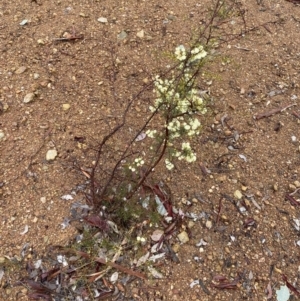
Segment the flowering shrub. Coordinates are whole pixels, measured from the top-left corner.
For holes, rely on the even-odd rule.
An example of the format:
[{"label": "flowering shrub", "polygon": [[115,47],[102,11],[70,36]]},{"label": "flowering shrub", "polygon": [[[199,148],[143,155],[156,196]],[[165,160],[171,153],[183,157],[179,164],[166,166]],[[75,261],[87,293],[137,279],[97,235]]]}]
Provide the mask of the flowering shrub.
[{"label": "flowering shrub", "polygon": [[[157,113],[165,120],[164,131],[159,132],[155,129],[148,129],[146,133],[148,137],[160,141],[167,141],[168,148],[167,150],[168,158],[165,159],[166,168],[170,171],[174,166],[172,159],[184,160],[190,163],[196,161],[196,155],[193,151],[189,142],[181,142],[181,148],[176,147],[177,144],[175,140],[181,138],[191,138],[200,132],[201,125],[197,115],[206,113],[206,109],[205,104],[198,91],[195,87],[195,82],[196,76],[203,64],[207,54],[202,45],[197,45],[188,52],[182,44],[175,49],[175,57],[178,62],[177,73],[173,71],[171,78],[161,78],[158,74],[154,79],[154,86],[155,100],[153,105],[148,108],[153,113]],[[136,170],[136,166],[129,166],[132,171]]]}]

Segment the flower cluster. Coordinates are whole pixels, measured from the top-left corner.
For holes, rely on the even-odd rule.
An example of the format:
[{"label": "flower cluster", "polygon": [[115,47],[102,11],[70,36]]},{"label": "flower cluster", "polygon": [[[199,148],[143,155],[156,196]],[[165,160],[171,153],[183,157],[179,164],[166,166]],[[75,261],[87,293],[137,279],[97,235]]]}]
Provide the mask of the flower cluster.
[{"label": "flower cluster", "polygon": [[167,158],[165,160],[166,167],[168,170],[172,170],[174,168],[174,164]]},{"label": "flower cluster", "polygon": [[183,45],[179,45],[175,50],[175,55],[176,59],[182,62],[186,61],[186,65],[188,66],[191,65],[191,64],[199,61],[207,56],[207,53],[202,45],[198,45],[191,49],[190,53],[187,53],[185,48]]},{"label": "flower cluster", "polygon": [[[200,95],[198,90],[194,88],[194,78],[195,71],[199,68],[200,64],[207,54],[202,45],[198,45],[187,52],[184,46],[180,45],[175,50],[175,56],[177,60],[181,62],[179,66],[181,73],[179,77],[174,76],[170,79],[164,79],[157,75],[154,80],[154,91],[156,95],[154,105],[149,107],[150,111],[154,112],[159,110],[167,121],[166,126],[169,132],[169,141],[168,146],[173,146],[172,140],[185,136],[191,137],[199,134],[201,125],[197,117],[196,113],[206,114],[206,108],[203,100]],[[170,170],[175,167],[171,161],[171,157],[176,157],[180,160],[185,160],[188,162],[194,162],[196,159],[196,155],[192,150],[189,142],[183,142],[180,150],[174,149],[169,152],[170,157],[165,160],[166,168]],[[157,134],[156,130],[149,130],[145,133],[151,138],[157,138]]]},{"label": "flower cluster", "polygon": [[187,56],[185,47],[182,45],[178,45],[180,46],[176,47],[175,51],[175,55],[176,57],[179,61],[183,61],[186,60]]},{"label": "flower cluster", "polygon": [[198,46],[192,49],[191,52],[191,56],[189,61],[192,63],[193,62],[199,61],[200,60],[206,57],[207,56],[207,52],[204,49],[202,45],[198,45]]},{"label": "flower cluster", "polygon": [[175,118],[170,122],[168,123],[167,127],[170,133],[170,138],[173,139],[184,135],[193,136],[199,134],[200,130],[201,124],[197,118],[185,118],[181,116],[176,118]]},{"label": "flower cluster", "polygon": [[157,130],[152,130],[148,129],[146,132],[147,136],[151,138],[155,138],[157,134]]},{"label": "flower cluster", "polygon": [[175,54],[176,59],[186,64],[180,64],[179,67],[181,73],[179,77],[172,76],[169,80],[168,78],[162,79],[158,74],[154,79],[154,91],[156,95],[154,106],[149,107],[150,111],[153,112],[160,110],[167,113],[169,118],[171,114],[172,119],[186,114],[191,115],[196,112],[204,114],[206,113],[206,108],[197,88],[194,88],[195,72],[204,58],[208,55],[201,44],[195,47],[188,53],[183,45],[176,47]]},{"label": "flower cluster", "polygon": [[178,157],[179,160],[181,160],[183,159],[190,163],[196,161],[196,155],[192,150],[189,142],[183,142],[182,145],[182,149],[181,153]]},{"label": "flower cluster", "polygon": [[135,172],[137,168],[143,165],[145,164],[143,163],[145,163],[143,159],[139,157],[140,158],[137,158],[135,159],[133,164],[128,166],[129,170],[132,170],[130,171]]},{"label": "flower cluster", "polygon": [[[165,160],[166,168],[171,171],[174,167],[172,159],[184,160],[190,163],[196,161],[196,155],[193,151],[189,142],[182,142],[181,147],[176,148],[175,139],[184,137],[191,138],[200,132],[201,125],[198,119],[198,114],[206,114],[206,107],[198,89],[195,88],[195,81],[196,75],[203,64],[203,61],[207,54],[202,45],[196,45],[191,50],[187,51],[183,44],[175,48],[175,57],[179,62],[177,72],[171,72],[171,77],[167,78],[163,78],[158,75],[154,77],[154,87],[155,99],[153,104],[149,108],[152,113],[157,113],[161,115],[165,121],[165,130],[166,136],[160,131],[153,129],[147,129],[146,134],[149,138],[156,139],[161,142],[163,141],[167,142],[167,151],[169,156]],[[137,158],[129,168],[132,172],[136,172],[137,168],[145,163],[141,158]],[[153,146],[150,146],[150,150],[153,150]]]},{"label": "flower cluster", "polygon": [[146,239],[143,237],[137,236],[137,241],[143,245],[146,243]]}]

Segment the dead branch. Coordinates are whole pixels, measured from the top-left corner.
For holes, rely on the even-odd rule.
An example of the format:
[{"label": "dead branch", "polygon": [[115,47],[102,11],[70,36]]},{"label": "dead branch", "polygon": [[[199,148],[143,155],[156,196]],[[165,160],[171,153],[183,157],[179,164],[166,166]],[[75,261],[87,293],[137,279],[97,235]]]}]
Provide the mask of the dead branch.
[{"label": "dead branch", "polygon": [[253,116],[253,117],[255,120],[259,120],[263,118],[266,118],[278,113],[282,112],[288,108],[289,108],[296,105],[297,104],[289,104],[291,105],[287,105],[277,108],[273,109],[269,111],[258,114]]}]

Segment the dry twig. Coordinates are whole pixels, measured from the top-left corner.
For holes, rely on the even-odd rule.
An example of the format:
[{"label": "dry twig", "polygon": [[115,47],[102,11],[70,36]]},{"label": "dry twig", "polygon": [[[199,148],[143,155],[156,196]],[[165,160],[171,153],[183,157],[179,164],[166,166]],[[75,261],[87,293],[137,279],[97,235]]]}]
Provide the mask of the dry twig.
[{"label": "dry twig", "polygon": [[278,113],[282,112],[287,109],[291,107],[296,105],[295,103],[293,104],[286,105],[278,108],[273,109],[269,111],[258,114],[253,116],[254,119],[259,120],[263,118],[266,118]]}]

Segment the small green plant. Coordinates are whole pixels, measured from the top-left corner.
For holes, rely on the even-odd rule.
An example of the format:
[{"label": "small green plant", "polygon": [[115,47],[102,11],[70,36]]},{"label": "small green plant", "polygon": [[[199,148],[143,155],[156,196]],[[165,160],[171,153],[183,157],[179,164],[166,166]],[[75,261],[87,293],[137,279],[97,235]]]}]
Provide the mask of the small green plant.
[{"label": "small green plant", "polygon": [[[27,286],[31,289],[30,298],[37,299],[65,298],[59,300],[82,300],[81,295],[87,300],[109,297],[115,295],[116,272],[112,273],[112,269],[140,279],[146,279],[145,271],[139,273],[136,269],[144,266],[155,277],[160,278],[160,273],[153,268],[150,258],[165,243],[174,261],[179,262],[175,252],[171,250],[168,240],[176,231],[182,220],[182,214],[173,207],[171,193],[164,182],[151,179],[151,174],[159,165],[171,173],[178,161],[193,164],[198,158],[193,146],[193,139],[201,133],[201,124],[209,103],[209,97],[203,97],[198,88],[200,76],[205,74],[205,66],[213,59],[212,50],[220,45],[220,36],[226,37],[222,28],[224,21],[231,13],[232,6],[225,5],[225,1],[216,0],[206,22],[200,29],[190,46],[178,45],[170,56],[173,65],[164,72],[158,72],[152,77],[152,81],[141,89],[135,96],[124,102],[125,108],[121,117],[115,117],[114,126],[98,143],[91,148],[93,152],[93,165],[83,173],[89,179],[89,189],[85,192],[88,210],[82,218],[86,225],[80,239],[67,248],[57,250],[59,260],[52,259],[54,267],[48,269],[33,262]],[[132,106],[142,99],[147,93],[147,111],[139,128],[132,129],[127,126]],[[116,141],[124,142],[122,148],[114,148]],[[112,52],[112,58],[117,57]],[[117,66],[114,61],[111,66]],[[231,32],[227,37],[232,38]],[[118,77],[113,75],[112,80]],[[133,258],[129,257],[128,252]]]}]

